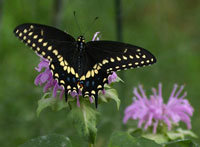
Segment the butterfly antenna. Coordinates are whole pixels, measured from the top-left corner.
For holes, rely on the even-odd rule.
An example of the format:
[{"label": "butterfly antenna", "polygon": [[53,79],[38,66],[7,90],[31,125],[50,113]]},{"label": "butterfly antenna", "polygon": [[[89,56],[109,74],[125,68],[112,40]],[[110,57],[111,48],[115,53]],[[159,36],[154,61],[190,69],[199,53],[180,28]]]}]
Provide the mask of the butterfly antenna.
[{"label": "butterfly antenna", "polygon": [[85,33],[84,32],[83,37],[88,31],[90,26],[94,26],[93,25],[99,17],[95,17],[91,24],[87,26]]},{"label": "butterfly antenna", "polygon": [[81,35],[82,33],[80,28],[80,24],[79,26],[76,16],[76,12],[74,10],[74,14],[73,12],[76,24],[77,25]]}]

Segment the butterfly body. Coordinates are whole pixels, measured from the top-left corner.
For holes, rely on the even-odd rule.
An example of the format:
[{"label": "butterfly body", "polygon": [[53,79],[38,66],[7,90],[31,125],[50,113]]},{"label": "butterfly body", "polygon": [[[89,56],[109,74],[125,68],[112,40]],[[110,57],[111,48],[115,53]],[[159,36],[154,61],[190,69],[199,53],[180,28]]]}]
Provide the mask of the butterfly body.
[{"label": "butterfly body", "polygon": [[98,101],[98,92],[104,89],[104,85],[108,83],[108,77],[115,71],[123,70],[145,66],[150,65],[156,62],[156,58],[148,51],[140,47],[129,44],[119,42],[111,41],[93,41],[85,42],[84,36],[79,36],[76,41],[71,35],[64,32],[53,27],[48,26],[39,24],[26,23],[18,26],[14,31],[15,35],[21,40],[29,46],[38,54],[49,61],[49,67],[52,73],[53,77],[58,83],[61,86],[65,89],[65,96],[67,100],[67,94],[73,91],[79,93],[81,90],[83,97],[89,96],[90,97],[94,96],[96,105],[97,107]]}]

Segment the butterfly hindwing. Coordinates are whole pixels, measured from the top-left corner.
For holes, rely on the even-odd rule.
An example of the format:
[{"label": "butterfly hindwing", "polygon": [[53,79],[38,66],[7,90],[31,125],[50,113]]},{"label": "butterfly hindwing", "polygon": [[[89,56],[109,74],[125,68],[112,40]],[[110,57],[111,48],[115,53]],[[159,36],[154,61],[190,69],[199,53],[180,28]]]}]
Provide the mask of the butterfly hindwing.
[{"label": "butterfly hindwing", "polygon": [[104,85],[108,83],[108,78],[106,78],[110,75],[108,74],[101,68],[101,64],[98,64],[98,63],[94,65],[92,69],[87,71],[80,79],[82,81],[83,85],[83,87],[82,92],[84,97],[87,96],[91,97],[92,95],[95,99],[95,103],[97,108],[98,101],[98,97],[99,91],[100,91],[104,89]]}]

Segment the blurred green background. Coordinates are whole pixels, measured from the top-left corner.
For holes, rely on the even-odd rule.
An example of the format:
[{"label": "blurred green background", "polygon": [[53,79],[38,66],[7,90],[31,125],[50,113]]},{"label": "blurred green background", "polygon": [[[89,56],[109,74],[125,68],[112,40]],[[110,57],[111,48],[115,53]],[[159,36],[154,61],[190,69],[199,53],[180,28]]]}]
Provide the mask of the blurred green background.
[{"label": "blurred green background", "polygon": [[[67,115],[68,111],[63,110],[58,112],[54,112],[50,109],[46,109],[41,114],[39,118],[36,117],[37,102],[43,94],[41,87],[36,87],[33,82],[38,73],[34,69],[39,62],[39,58],[27,47],[18,40],[13,34],[13,30],[16,26],[25,22],[33,22],[51,25],[55,25],[59,28],[68,32],[76,38],[80,33],[74,21],[73,11],[76,11],[78,21],[83,32],[96,16],[100,18],[89,30],[86,36],[86,40],[91,40],[93,35],[96,31],[100,31],[104,40],[117,40],[115,4],[115,0],[63,0],[59,11],[56,12],[55,1],[51,0],[0,0],[0,145],[6,147],[19,145],[32,138],[42,135],[53,133],[63,134],[67,136],[71,139],[74,146],[87,146],[87,144],[79,137]],[[163,94],[166,102],[168,98],[174,83],[180,84],[185,84],[185,89],[188,93],[188,99],[195,110],[192,120],[192,130],[200,137],[200,43],[200,0],[194,0],[190,1],[188,0],[122,0],[122,17],[123,31],[122,33],[123,41],[143,47],[151,51],[157,58],[158,62],[154,66],[138,69],[119,72],[125,83],[117,83],[116,86],[122,103],[119,112],[114,102],[98,106],[98,111],[102,112],[98,125],[97,146],[105,146],[112,132],[116,130],[126,130],[127,126],[122,125],[123,112],[126,106],[132,102],[133,92],[132,94],[133,87],[141,83],[149,94],[151,91],[151,87],[157,87],[159,82],[163,82]],[[196,139],[196,142],[200,143],[200,139]],[[137,124],[131,124],[133,127]]]}]

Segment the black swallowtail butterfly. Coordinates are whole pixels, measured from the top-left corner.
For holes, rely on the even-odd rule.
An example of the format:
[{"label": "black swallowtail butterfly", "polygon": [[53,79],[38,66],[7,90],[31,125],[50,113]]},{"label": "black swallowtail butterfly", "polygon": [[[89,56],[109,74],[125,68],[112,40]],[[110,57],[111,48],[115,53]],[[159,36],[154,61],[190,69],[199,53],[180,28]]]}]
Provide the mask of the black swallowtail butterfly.
[{"label": "black swallowtail butterfly", "polygon": [[112,72],[122,70],[150,65],[156,62],[156,58],[148,51],[140,47],[124,43],[112,41],[92,41],[86,42],[83,36],[78,37],[77,41],[69,34],[50,26],[43,25],[39,24],[28,23],[17,26],[14,31],[15,35],[34,50],[38,54],[49,61],[50,64],[49,67],[51,69],[54,79],[57,80],[59,85],[65,89],[65,97],[67,101],[67,94],[75,90],[77,93],[80,88],[83,96],[93,96],[95,99],[96,108],[98,103],[98,92],[104,89],[104,84],[108,83],[108,76],[112,74]]}]

